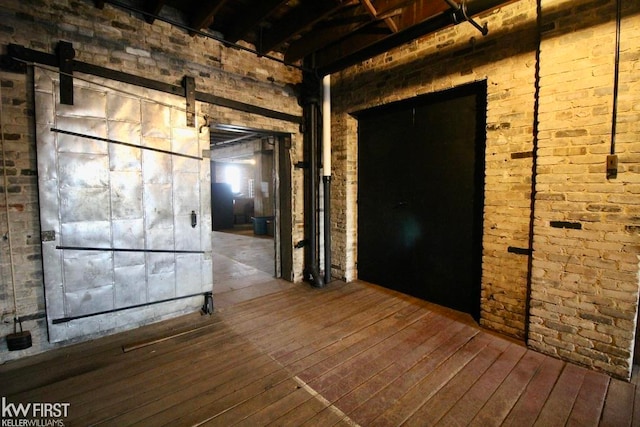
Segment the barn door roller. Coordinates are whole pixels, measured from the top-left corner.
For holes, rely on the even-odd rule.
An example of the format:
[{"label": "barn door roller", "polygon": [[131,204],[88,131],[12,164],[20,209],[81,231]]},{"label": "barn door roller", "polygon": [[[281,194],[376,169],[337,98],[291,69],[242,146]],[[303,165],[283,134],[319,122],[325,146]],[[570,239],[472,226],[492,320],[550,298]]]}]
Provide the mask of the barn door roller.
[{"label": "barn door roller", "polygon": [[466,4],[464,0],[459,5],[453,0],[445,0],[448,5],[452,8],[452,13],[451,13],[453,21],[456,25],[462,22],[469,22],[485,36],[488,34],[488,28],[486,22],[482,26],[467,14]]}]

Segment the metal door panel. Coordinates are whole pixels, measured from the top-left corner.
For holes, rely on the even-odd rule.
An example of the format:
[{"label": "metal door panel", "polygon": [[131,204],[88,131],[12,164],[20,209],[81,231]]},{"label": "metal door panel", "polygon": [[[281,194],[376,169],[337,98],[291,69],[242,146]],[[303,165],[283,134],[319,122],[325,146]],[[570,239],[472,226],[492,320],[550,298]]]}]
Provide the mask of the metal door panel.
[{"label": "metal door panel", "polygon": [[116,308],[137,305],[146,302],[146,288],[138,285],[146,281],[146,269],[145,264],[122,267],[114,267],[114,281],[117,285],[115,291],[115,299],[114,303]]},{"label": "metal door panel", "polygon": [[68,247],[92,247],[107,248],[111,246],[111,226],[110,221],[94,221],[74,222],[61,224],[59,236],[60,245]]},{"label": "metal door panel", "polygon": [[[211,291],[212,284],[210,195],[208,182],[210,178],[209,161],[182,157],[199,155],[208,145],[208,134],[185,126],[184,98],[94,77],[74,76],[74,106],[58,105],[58,73],[36,69],[34,74],[41,224],[43,232],[43,256],[49,337],[53,342],[139,325],[183,311],[200,307],[201,299],[189,298],[155,306],[134,308],[111,313],[103,311]],[[197,213],[197,225],[192,227],[192,210]]]},{"label": "metal door panel", "polygon": [[77,291],[84,289],[90,289],[113,285],[112,269],[113,261],[111,252],[92,251],[88,252],[72,250],[64,250],[63,270],[65,285],[65,292]]},{"label": "metal door panel", "polygon": [[119,268],[137,266],[146,266],[146,254],[143,252],[113,252],[114,268]]},{"label": "metal door panel", "polygon": [[142,162],[141,164],[142,155],[139,148],[131,147],[120,145],[109,145],[110,170],[115,171],[123,171],[121,172],[130,171],[142,171]]},{"label": "metal door panel", "polygon": [[143,177],[145,184],[171,184],[172,177],[171,174],[171,158],[165,154],[159,152],[145,151],[142,155],[142,161],[144,170]]},{"label": "metal door panel", "polygon": [[119,172],[112,171],[110,175],[111,192],[111,216],[114,220],[121,219],[128,219],[143,218],[143,213],[142,192],[143,186],[141,172]]},{"label": "metal door panel", "polygon": [[[74,116],[83,118],[92,117],[104,118],[106,109],[106,95],[104,91],[100,91],[88,88],[81,85],[77,85],[74,89],[74,94],[73,105],[69,105],[59,104],[55,111],[58,116]],[[56,83],[56,97],[59,98],[59,91]],[[60,102],[58,98],[56,102]]]},{"label": "metal door panel", "polygon": [[113,292],[113,285],[99,287],[76,291],[65,292],[65,296],[67,304],[66,310],[74,316],[80,316],[88,314],[110,310],[114,308],[112,296]]},{"label": "metal door panel", "polygon": [[145,139],[145,141],[150,141],[146,138],[160,138],[165,139],[170,143],[171,133],[171,117],[170,110],[162,105],[161,105],[144,101],[142,103],[142,135]]},{"label": "metal door panel", "polygon": [[118,220],[114,219],[111,223],[112,227],[112,233],[113,247],[118,248],[142,249],[145,247],[144,226],[144,221],[142,217],[135,219],[128,219]]},{"label": "metal door panel", "polygon": [[171,144],[172,142],[171,150],[175,152],[179,152],[187,155],[194,156],[198,156],[198,147],[191,142],[198,139],[197,131],[195,129],[183,128],[172,128],[172,135]]},{"label": "metal door panel", "polygon": [[[102,138],[107,138],[107,123],[105,119],[90,118],[57,116],[55,124],[56,128],[75,133]],[[96,142],[88,138],[83,144],[90,145],[94,145]],[[109,147],[103,144],[106,150]]]},{"label": "metal door panel", "polygon": [[131,122],[136,124],[140,123],[141,110],[140,99],[115,93],[107,93],[107,117],[111,120],[127,122]]},{"label": "metal door panel", "polygon": [[[107,138],[116,141],[131,144],[140,145],[141,143],[140,129],[141,127],[139,123],[135,123],[116,121],[108,121],[108,131]],[[108,145],[102,144],[106,147]]]},{"label": "metal door panel", "polygon": [[[199,178],[197,174],[193,173],[175,173],[173,185],[174,189],[174,211],[176,215],[189,215],[195,208],[193,200],[196,200],[199,193]],[[190,220],[186,222],[190,224]]]},{"label": "metal door panel", "polygon": [[63,224],[72,222],[83,221],[109,220],[109,202],[110,196],[108,187],[102,188],[78,187],[64,187],[59,189],[61,202],[60,207],[60,219]]},{"label": "metal door panel", "polygon": [[198,292],[199,284],[201,280],[201,260],[202,256],[199,254],[178,254],[176,257],[176,271],[177,275],[180,279],[179,295],[186,295]]},{"label": "metal door panel", "polygon": [[58,157],[58,164],[59,178],[61,185],[71,187],[100,187],[107,188],[109,184],[109,161],[107,155],[100,155],[77,153],[59,152]]}]

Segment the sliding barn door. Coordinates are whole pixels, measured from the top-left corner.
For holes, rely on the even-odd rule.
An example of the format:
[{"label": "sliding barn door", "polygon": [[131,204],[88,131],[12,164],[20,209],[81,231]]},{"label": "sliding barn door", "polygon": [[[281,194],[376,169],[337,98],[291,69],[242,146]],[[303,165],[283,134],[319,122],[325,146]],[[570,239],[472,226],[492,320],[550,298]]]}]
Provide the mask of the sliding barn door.
[{"label": "sliding barn door", "polygon": [[81,75],[74,77],[74,104],[60,104],[58,74],[36,69],[35,74],[38,174],[46,307],[50,341],[55,342],[129,328],[196,309],[203,304],[202,294],[212,290],[210,187],[210,162],[202,157],[203,150],[208,148],[208,132],[186,126],[185,99],[134,86]]}]

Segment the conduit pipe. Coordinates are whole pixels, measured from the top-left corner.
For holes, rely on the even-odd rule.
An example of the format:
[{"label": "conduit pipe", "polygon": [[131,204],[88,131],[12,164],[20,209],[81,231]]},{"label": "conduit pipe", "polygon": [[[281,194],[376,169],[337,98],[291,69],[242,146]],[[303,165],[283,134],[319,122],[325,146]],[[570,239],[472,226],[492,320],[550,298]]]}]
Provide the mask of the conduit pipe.
[{"label": "conduit pipe", "polygon": [[320,93],[321,86],[315,74],[305,73],[303,77],[301,100],[305,122],[305,149],[308,162],[306,170],[305,191],[308,204],[305,208],[306,212],[306,231],[308,235],[308,257],[306,261],[305,275],[309,278],[313,286],[322,288],[325,284],[319,269],[318,208],[319,194],[319,158],[320,110]]},{"label": "conduit pipe", "polygon": [[331,170],[331,91],[330,87],[331,81],[329,73],[322,78],[322,91],[323,95],[322,110],[322,156],[323,178],[324,214],[324,278],[325,284],[330,282],[331,278],[331,225],[330,204]]}]

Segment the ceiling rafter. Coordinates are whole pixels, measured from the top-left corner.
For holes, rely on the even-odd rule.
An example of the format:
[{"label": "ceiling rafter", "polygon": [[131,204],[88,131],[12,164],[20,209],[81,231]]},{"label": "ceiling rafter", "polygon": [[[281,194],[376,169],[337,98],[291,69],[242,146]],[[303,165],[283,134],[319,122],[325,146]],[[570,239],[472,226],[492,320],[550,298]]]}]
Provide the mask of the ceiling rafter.
[{"label": "ceiling rafter", "polygon": [[277,49],[287,40],[297,35],[302,31],[311,27],[352,2],[344,3],[338,0],[315,1],[305,8],[294,9],[268,30],[263,33],[258,50],[265,52]]},{"label": "ceiling rafter", "polygon": [[[202,2],[196,11],[192,15],[190,21],[190,27],[196,30],[200,30],[204,28],[209,27],[213,22],[214,18],[216,14],[227,1],[228,0],[211,0],[207,2]],[[194,33],[190,35],[196,35]]]},{"label": "ceiling rafter", "polygon": [[336,42],[344,38],[367,25],[371,22],[369,16],[363,14],[360,7],[351,7],[344,10],[343,13],[320,28],[306,34],[291,43],[285,53],[285,59],[292,62],[299,60],[325,46]]},{"label": "ceiling rafter", "polygon": [[[389,35],[381,31],[379,25],[376,24],[375,31],[365,31],[363,30],[356,32],[336,43],[318,51],[316,57],[318,67],[322,68],[339,61],[386,39]],[[449,10],[449,6],[444,2],[436,2],[425,0],[419,0],[414,2],[411,6],[404,9],[398,20],[398,31],[396,34],[415,26],[447,10]],[[364,29],[371,30],[370,26]]]},{"label": "ceiling rafter", "polygon": [[145,15],[144,19],[148,24],[153,24],[155,20],[154,16],[158,15],[164,6],[166,2],[165,0],[145,0],[144,6],[144,10],[151,15]]},{"label": "ceiling rafter", "polygon": [[261,0],[258,6],[253,8],[249,14],[243,16],[231,27],[235,28],[225,35],[225,39],[230,42],[234,43],[242,39],[256,27],[260,26],[261,22],[274,12],[277,8],[287,3],[289,0]]},{"label": "ceiling rafter", "polygon": [[[360,0],[360,2],[374,20],[380,19],[378,12],[370,0]],[[394,33],[398,32],[398,27],[391,17],[382,18],[389,29]]]},{"label": "ceiling rafter", "polygon": [[[464,2],[469,17],[503,6],[516,0],[101,0],[94,0],[95,7],[102,8],[107,3],[136,13],[139,18],[151,23],[162,20],[192,33],[208,35],[230,46],[248,50],[260,56],[266,57],[300,69],[298,61],[314,58],[313,63],[320,73],[334,72],[389,50],[394,47],[461,21],[453,18],[452,4]],[[173,21],[168,16],[178,16]],[[241,40],[247,44],[237,44]]]}]

